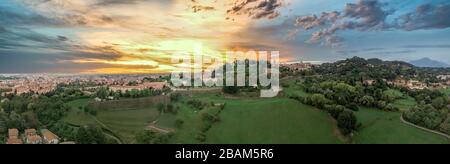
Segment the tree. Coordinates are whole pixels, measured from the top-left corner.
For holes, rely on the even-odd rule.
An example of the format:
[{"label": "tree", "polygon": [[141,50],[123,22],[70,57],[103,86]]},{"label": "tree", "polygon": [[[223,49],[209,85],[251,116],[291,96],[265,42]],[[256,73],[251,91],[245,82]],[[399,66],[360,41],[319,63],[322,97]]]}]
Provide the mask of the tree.
[{"label": "tree", "polygon": [[102,99],[107,99],[109,95],[109,92],[107,88],[106,87],[102,87],[98,89],[97,93],[97,97],[101,98]]},{"label": "tree", "polygon": [[159,103],[157,106],[158,111],[161,113],[163,113],[164,112],[166,107],[163,103]]},{"label": "tree", "polygon": [[183,126],[184,122],[184,121],[180,119],[176,119],[175,124],[175,125],[177,128],[181,128]]},{"label": "tree", "polygon": [[77,143],[82,144],[106,144],[107,142],[106,136],[103,133],[101,129],[95,126],[90,125],[79,128],[78,130],[75,138]]},{"label": "tree", "polygon": [[231,94],[235,94],[239,92],[239,87],[235,86],[224,86],[223,88],[223,92],[226,93]]},{"label": "tree", "polygon": [[371,96],[365,95],[367,96],[363,96],[360,100],[360,102],[359,100],[360,104],[364,105],[365,106],[369,106],[367,107],[373,106],[373,105],[375,101],[375,99]]},{"label": "tree", "polygon": [[450,115],[446,117],[448,118],[440,125],[439,130],[439,131],[443,132],[447,134],[450,134]]},{"label": "tree", "polygon": [[347,108],[353,111],[359,111],[359,108],[357,104],[352,102],[352,103],[347,104],[346,107]]},{"label": "tree", "polygon": [[170,96],[171,101],[176,102],[178,102],[181,98],[181,94],[179,93],[172,93]]},{"label": "tree", "polygon": [[314,94],[310,97],[311,105],[312,105],[319,108],[323,108],[324,106],[330,102],[331,101],[327,99],[324,95],[320,94]]},{"label": "tree", "polygon": [[5,133],[6,133],[8,128],[7,125],[8,118],[6,113],[1,111],[0,112],[0,134]]},{"label": "tree", "polygon": [[344,110],[344,111],[340,113],[338,119],[337,118],[338,126],[343,134],[346,135],[350,134],[351,133],[356,130],[357,130],[357,119],[353,112],[352,111]]},{"label": "tree", "polygon": [[448,98],[444,97],[439,97],[432,100],[432,106],[437,109],[441,109],[447,106],[448,104]]},{"label": "tree", "polygon": [[340,105],[326,105],[325,108],[328,112],[333,118],[337,119],[341,113],[345,110],[345,107]]},{"label": "tree", "polygon": [[428,104],[429,105],[418,105],[407,111],[403,115],[406,120],[413,123],[430,129],[434,129],[437,130],[440,124],[447,118],[448,112],[446,109],[442,110],[435,109],[432,105]]},{"label": "tree", "polygon": [[154,132],[154,131],[147,130],[137,134],[135,138],[137,142],[137,143],[142,144],[162,144],[167,143],[170,138],[173,135],[171,134],[166,134]]},{"label": "tree", "polygon": [[11,128],[24,129],[25,127],[26,121],[24,119],[21,115],[13,111],[9,114],[9,118],[6,122],[6,126],[9,130]]}]

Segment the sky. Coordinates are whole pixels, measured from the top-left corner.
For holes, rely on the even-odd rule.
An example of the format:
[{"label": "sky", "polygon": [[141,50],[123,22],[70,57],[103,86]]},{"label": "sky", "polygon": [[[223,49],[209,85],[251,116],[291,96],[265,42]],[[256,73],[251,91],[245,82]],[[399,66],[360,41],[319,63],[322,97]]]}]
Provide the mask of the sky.
[{"label": "sky", "polygon": [[209,55],[227,51],[280,51],[281,62],[295,61],[330,62],[355,56],[393,60],[411,61],[426,57],[443,62],[450,63],[450,2],[446,0],[32,0],[3,0],[0,4],[0,73],[163,73],[179,69],[181,65],[171,63],[171,56],[180,51],[195,52],[200,46],[202,53]]}]

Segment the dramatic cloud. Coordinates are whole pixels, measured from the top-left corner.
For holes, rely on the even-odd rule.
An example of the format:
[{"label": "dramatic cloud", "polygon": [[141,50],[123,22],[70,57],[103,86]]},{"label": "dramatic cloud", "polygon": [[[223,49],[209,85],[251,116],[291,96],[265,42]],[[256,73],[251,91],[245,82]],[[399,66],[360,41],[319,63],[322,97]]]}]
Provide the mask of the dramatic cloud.
[{"label": "dramatic cloud", "polygon": [[327,45],[334,47],[339,46],[343,39],[335,35],[335,33],[341,30],[354,30],[363,31],[374,30],[378,30],[386,28],[386,24],[385,21],[388,16],[393,13],[393,10],[385,10],[381,8],[387,4],[380,3],[378,0],[361,0],[354,4],[352,3],[347,3],[343,11],[343,12],[334,11],[332,12],[323,12],[320,16],[314,15],[298,17],[296,21],[296,25],[303,28],[305,30],[309,30],[317,28],[324,27],[318,31],[314,32],[310,38],[310,42],[314,43],[321,42]]},{"label": "dramatic cloud", "polygon": [[387,18],[395,13],[395,9],[388,9],[388,4],[375,0],[360,0],[356,3],[348,3],[342,11],[324,12],[319,16],[313,15],[298,17],[295,23],[297,26],[304,30],[315,30],[309,40],[312,43],[321,43],[333,47],[339,46],[344,39],[338,36],[336,32],[349,30],[364,31],[399,30],[404,30],[409,31],[423,29],[441,29],[450,27],[450,4],[439,4],[441,5],[427,4],[421,5],[413,12],[399,16],[392,22],[387,22]]},{"label": "dramatic cloud", "polygon": [[229,14],[240,15],[246,14],[251,17],[255,19],[259,19],[264,18],[272,19],[277,17],[281,14],[276,10],[281,7],[282,7],[283,4],[281,0],[237,0],[232,7],[232,8],[227,11]]},{"label": "dramatic cloud", "polygon": [[4,6],[0,5],[0,25],[9,26],[18,26],[16,25],[24,26],[28,25],[29,26],[43,26],[41,25],[50,26],[57,26],[61,25],[61,23],[49,18],[39,14],[35,13],[26,13],[11,9]]},{"label": "dramatic cloud", "polygon": [[417,7],[415,12],[408,13],[398,18],[398,28],[400,28],[409,31],[423,29],[441,29],[450,27],[450,4],[433,5],[431,4],[425,4]]}]

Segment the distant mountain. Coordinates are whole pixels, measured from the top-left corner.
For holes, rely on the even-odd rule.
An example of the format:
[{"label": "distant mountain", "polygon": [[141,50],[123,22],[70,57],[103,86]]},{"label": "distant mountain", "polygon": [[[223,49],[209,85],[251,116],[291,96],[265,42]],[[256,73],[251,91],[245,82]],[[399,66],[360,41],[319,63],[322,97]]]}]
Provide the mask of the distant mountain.
[{"label": "distant mountain", "polygon": [[437,68],[446,68],[450,67],[450,65],[446,63],[441,62],[433,60],[429,58],[423,58],[421,59],[408,62],[418,67],[422,67]]}]

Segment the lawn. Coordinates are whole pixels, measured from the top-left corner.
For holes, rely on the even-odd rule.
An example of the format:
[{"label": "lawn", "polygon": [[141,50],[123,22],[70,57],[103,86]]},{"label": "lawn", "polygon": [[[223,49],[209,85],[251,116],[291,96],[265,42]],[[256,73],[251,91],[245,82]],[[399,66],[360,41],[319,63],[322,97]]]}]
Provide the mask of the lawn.
[{"label": "lawn", "polygon": [[418,129],[405,124],[400,121],[400,117],[401,113],[397,112],[385,112],[378,109],[368,108],[361,108],[361,110],[356,113],[358,120],[362,123],[362,127],[354,137],[353,143],[364,144],[444,144],[442,143],[448,144],[449,142],[446,138],[441,136]]},{"label": "lawn", "polygon": [[[109,110],[98,110],[96,117],[85,113],[78,107],[87,105],[89,100],[85,99],[76,100],[68,103],[72,108],[64,120],[75,125],[95,124],[107,128],[122,139],[126,143],[134,143],[135,134],[142,131],[151,123],[156,120],[156,126],[167,129],[177,130],[169,143],[198,144],[197,138],[203,123],[201,117],[202,112],[212,113],[217,111],[217,107],[209,106],[201,111],[195,110],[184,103],[190,99],[198,99],[206,103],[226,103],[225,109],[219,114],[220,122],[214,124],[206,133],[206,143],[221,144],[272,144],[305,143],[309,144],[314,143],[343,143],[337,136],[335,126],[331,118],[324,112],[291,99],[283,98],[273,98],[269,99],[238,97],[226,98],[216,93],[201,93],[190,96],[185,96],[182,101],[174,104],[181,108],[176,115],[168,113],[161,115],[152,104],[143,105],[142,100],[136,100],[137,105],[133,108],[132,101],[127,100],[128,104],[116,107],[108,106]],[[353,143],[375,144],[384,143],[398,143],[403,144],[412,143],[416,144],[425,143],[449,143],[446,138],[411,127],[400,122],[400,112],[386,112],[375,109],[363,108],[356,114],[363,126],[353,138]],[[397,100],[394,104],[403,110],[412,105],[414,101],[412,98]],[[181,128],[176,127],[174,122],[178,119],[185,121]],[[293,89],[291,93],[298,92]]]},{"label": "lawn", "polygon": [[123,110],[117,109],[98,112],[96,117],[100,123],[98,124],[102,124],[120,137],[125,143],[134,143],[134,136],[138,133],[143,131],[149,124],[157,119],[159,115],[159,113],[156,108],[148,107],[150,108],[139,109],[135,109],[129,110],[131,109]]},{"label": "lawn", "polygon": [[404,99],[400,99],[396,100],[393,104],[394,106],[399,108],[401,111],[405,111],[410,109],[417,104],[414,98],[409,96],[408,96]]},{"label": "lawn", "polygon": [[310,94],[308,93],[307,93],[297,84],[295,79],[287,79],[282,81],[282,85],[284,85],[283,90],[287,97],[292,96],[306,96]]},{"label": "lawn", "polygon": [[[199,143],[196,139],[196,137],[199,133],[202,125],[202,121],[200,115],[201,112],[204,112],[209,109],[205,109],[202,111],[198,111],[193,109],[182,103],[179,103],[180,108],[181,108],[176,117],[179,119],[184,121],[184,123],[181,128],[178,128],[175,134],[171,139],[170,143],[181,144],[195,144]],[[170,122],[168,122],[169,124],[165,121],[160,120],[158,124],[158,125],[163,126],[168,126],[170,127]]]},{"label": "lawn", "polygon": [[84,107],[89,103],[89,99],[80,99],[72,101],[71,101],[67,103],[70,107],[70,109],[67,114],[67,116],[62,120],[70,124],[77,125],[87,125],[91,124],[96,125],[97,123],[90,115],[85,113],[84,111],[80,109],[80,107]]},{"label": "lawn", "polygon": [[225,109],[220,115],[221,121],[213,126],[207,133],[207,143],[224,144],[285,144],[292,143],[296,144],[301,143],[342,143],[333,133],[333,125],[331,119],[326,113],[313,108],[309,106],[303,105],[294,100],[279,98],[272,99],[240,100],[228,100]]},{"label": "lawn", "polygon": [[105,109],[98,110],[96,116],[91,115],[79,109],[80,105],[82,107],[89,105],[89,99],[80,99],[69,102],[67,103],[71,108],[68,113],[64,120],[65,121],[71,124],[80,126],[83,125],[97,125],[101,127],[105,128],[111,131],[122,139],[126,143],[134,143],[134,138],[135,134],[144,130],[148,125],[159,117],[159,113],[154,105],[147,104],[145,108],[143,104],[149,102],[143,102],[143,99],[136,99],[135,103],[129,99],[126,104],[119,106],[114,107],[109,104],[108,106],[108,110],[103,110]]}]

